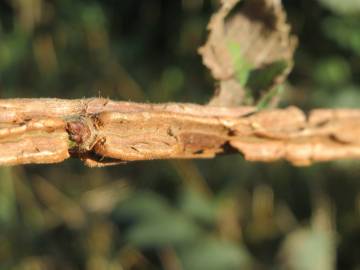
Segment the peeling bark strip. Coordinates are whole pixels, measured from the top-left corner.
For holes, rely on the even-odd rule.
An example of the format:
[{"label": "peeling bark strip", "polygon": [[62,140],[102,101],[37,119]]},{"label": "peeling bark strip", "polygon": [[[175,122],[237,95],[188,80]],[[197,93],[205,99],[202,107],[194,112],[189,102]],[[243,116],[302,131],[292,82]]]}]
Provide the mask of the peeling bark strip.
[{"label": "peeling bark strip", "polygon": [[63,161],[71,156],[81,158],[88,166],[102,166],[137,160],[184,158],[210,158],[222,153],[239,152],[249,161],[270,161],[285,159],[296,165],[308,165],[315,161],[323,161],[346,158],[360,158],[360,110],[341,109],[335,110],[313,110],[308,117],[296,107],[259,111],[252,107],[228,108],[175,103],[161,104],[146,104],[112,101],[107,99],[95,98],[78,100],[42,99],[18,99],[0,100],[0,165],[10,165],[32,163],[54,163]]}]

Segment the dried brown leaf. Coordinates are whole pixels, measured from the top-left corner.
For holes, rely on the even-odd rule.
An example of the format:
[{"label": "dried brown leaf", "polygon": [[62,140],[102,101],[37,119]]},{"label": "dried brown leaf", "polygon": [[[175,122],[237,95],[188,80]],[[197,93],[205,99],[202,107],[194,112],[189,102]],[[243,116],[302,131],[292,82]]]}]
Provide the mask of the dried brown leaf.
[{"label": "dried brown leaf", "polygon": [[[202,55],[204,64],[209,68],[215,80],[218,82],[219,86],[210,104],[228,106],[244,104],[248,91],[254,90],[263,92],[271,89],[280,84],[284,81],[292,66],[292,58],[296,45],[296,38],[290,35],[290,28],[286,21],[286,17],[280,0],[223,0],[222,5],[218,12],[213,15],[208,26],[210,32],[206,44],[199,49],[200,54]],[[255,82],[256,86],[249,85],[249,77],[257,75],[268,68],[274,68],[280,70],[275,70],[270,79],[267,83],[262,77],[258,78],[261,82]]]}]

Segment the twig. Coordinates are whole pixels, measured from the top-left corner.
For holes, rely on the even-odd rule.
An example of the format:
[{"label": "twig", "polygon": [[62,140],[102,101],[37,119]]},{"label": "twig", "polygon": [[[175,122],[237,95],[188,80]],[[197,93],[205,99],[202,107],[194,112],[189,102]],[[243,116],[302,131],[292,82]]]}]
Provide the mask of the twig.
[{"label": "twig", "polygon": [[16,99],[0,100],[0,165],[10,165],[32,163],[50,163],[61,162],[71,156],[81,158],[88,166],[102,166],[137,160],[195,158],[210,158],[219,154],[241,152],[248,161],[270,161],[285,159],[296,165],[307,165],[313,162],[347,158],[360,158],[360,110],[344,109],[331,110],[321,109],[311,111],[307,118],[302,111],[294,107],[289,108],[258,111],[253,107],[228,108],[175,103],[161,104],[145,104],[126,102],[118,102],[100,98],[74,100],[48,99]]}]

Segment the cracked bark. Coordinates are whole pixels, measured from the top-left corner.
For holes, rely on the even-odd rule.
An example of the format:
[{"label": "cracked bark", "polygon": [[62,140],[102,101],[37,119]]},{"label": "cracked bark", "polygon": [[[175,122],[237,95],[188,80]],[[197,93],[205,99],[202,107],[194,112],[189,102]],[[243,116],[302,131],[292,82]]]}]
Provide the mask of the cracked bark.
[{"label": "cracked bark", "polygon": [[267,162],[284,159],[296,165],[308,165],[313,162],[340,159],[360,159],[360,110],[342,109],[329,110],[325,109],[312,110],[307,116],[296,107],[258,111],[253,107],[244,107],[230,108],[177,103],[157,104],[145,104],[126,102],[120,102],[99,98],[74,100],[48,99],[16,99],[0,100],[0,165],[11,165],[33,163],[53,163],[60,162],[70,157],[80,158],[89,166],[103,166],[138,160],[196,158],[211,158],[217,155],[237,152],[243,155],[246,160]]}]

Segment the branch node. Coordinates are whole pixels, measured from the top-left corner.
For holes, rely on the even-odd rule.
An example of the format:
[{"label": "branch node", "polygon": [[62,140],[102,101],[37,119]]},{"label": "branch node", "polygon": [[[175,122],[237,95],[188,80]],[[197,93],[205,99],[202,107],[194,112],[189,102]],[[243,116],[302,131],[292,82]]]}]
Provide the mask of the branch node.
[{"label": "branch node", "polygon": [[87,116],[79,116],[70,120],[66,124],[66,130],[69,135],[70,140],[76,143],[76,149],[81,152],[89,151],[93,148],[97,141],[97,132],[92,118]]}]

